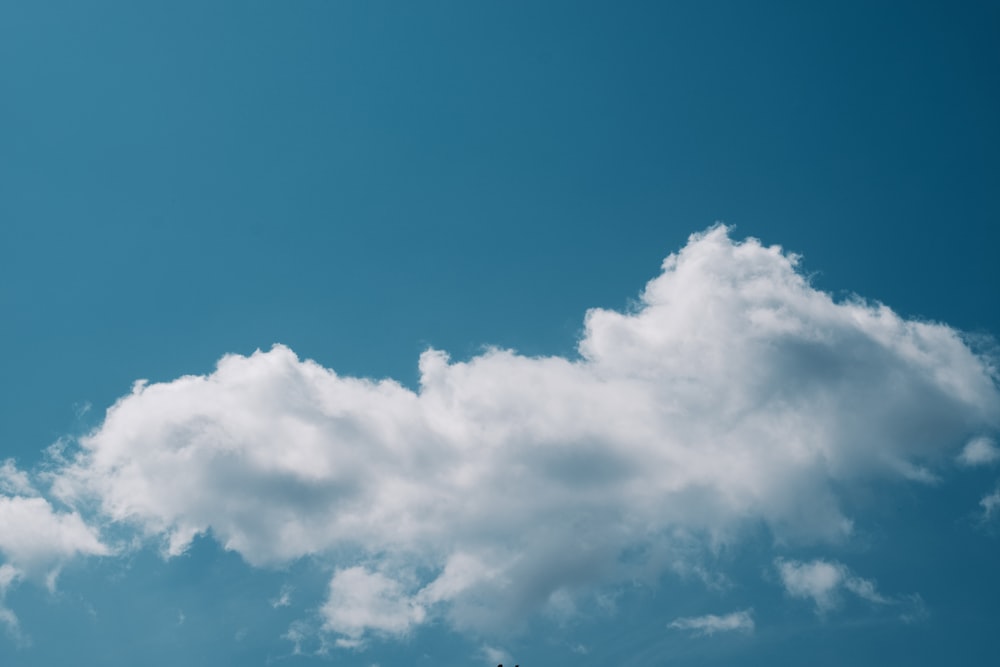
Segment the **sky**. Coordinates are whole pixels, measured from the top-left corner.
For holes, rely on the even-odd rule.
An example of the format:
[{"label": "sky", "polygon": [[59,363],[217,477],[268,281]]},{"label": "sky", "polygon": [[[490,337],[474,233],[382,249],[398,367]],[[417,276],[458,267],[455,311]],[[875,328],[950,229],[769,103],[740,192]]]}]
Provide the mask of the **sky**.
[{"label": "sky", "polygon": [[7,665],[619,665],[993,665],[1000,650],[1000,346],[1000,78],[1000,7],[994,2],[324,2],[0,2],[0,592],[0,664]]}]

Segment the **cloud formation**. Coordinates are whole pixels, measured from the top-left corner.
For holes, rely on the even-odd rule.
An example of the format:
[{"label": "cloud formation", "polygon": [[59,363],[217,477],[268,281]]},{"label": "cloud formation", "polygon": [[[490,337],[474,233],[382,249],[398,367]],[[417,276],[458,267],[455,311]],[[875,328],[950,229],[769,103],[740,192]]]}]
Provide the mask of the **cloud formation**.
[{"label": "cloud formation", "polygon": [[21,574],[17,569],[7,563],[0,565],[0,622],[5,628],[8,634],[13,638],[20,643],[23,639],[21,632],[19,620],[15,613],[10,609],[6,607],[4,603],[7,591],[11,587],[17,583],[21,576]]},{"label": "cloud formation", "polygon": [[779,575],[787,593],[792,597],[812,600],[818,613],[830,611],[839,605],[841,592],[847,591],[862,599],[875,604],[892,604],[896,601],[886,597],[878,592],[874,582],[854,575],[845,565],[835,561],[816,560],[809,562],[803,562],[779,559],[776,563]]},{"label": "cloud formation", "polygon": [[679,618],[670,623],[668,627],[675,629],[692,631],[697,635],[710,636],[719,632],[736,632],[752,633],[755,626],[752,616],[752,610],[739,611],[720,616],[712,614],[696,617],[689,617]]},{"label": "cloud formation", "polygon": [[60,569],[67,560],[79,555],[108,555],[111,551],[100,539],[96,530],[87,524],[77,512],[60,512],[38,494],[27,473],[17,468],[13,460],[7,459],[0,468],[0,622],[18,644],[28,643],[27,636],[22,633],[19,621],[14,611],[5,606],[6,593],[26,578],[44,580],[51,590],[53,588]]},{"label": "cloud formation", "polygon": [[330,583],[328,599],[321,612],[325,620],[325,628],[344,636],[337,643],[345,647],[357,647],[367,631],[397,637],[405,636],[426,618],[426,609],[415,600],[405,595],[400,583],[378,572],[371,572],[361,566],[336,570]]},{"label": "cloud formation", "polygon": [[0,580],[0,592],[24,576],[48,576],[51,582],[63,562],[77,555],[107,555],[111,550],[101,541],[97,530],[87,524],[78,512],[57,511],[47,499],[39,494],[27,473],[17,468],[13,460],[7,459],[0,468],[0,553],[5,574]]},{"label": "cloud formation", "polygon": [[991,520],[1000,510],[1000,489],[997,489],[992,493],[983,497],[980,502],[980,505],[983,509],[983,516],[985,520]]},{"label": "cloud formation", "polygon": [[985,437],[977,437],[970,441],[963,449],[958,458],[959,462],[967,466],[979,466],[992,464],[1000,460],[1000,450],[992,439]]},{"label": "cloud formation", "polygon": [[[680,534],[727,540],[742,526],[762,522],[783,539],[838,541],[850,535],[853,523],[838,500],[838,489],[883,478],[924,481],[975,434],[994,433],[1000,423],[1000,400],[993,368],[946,325],[902,319],[886,306],[855,299],[840,303],[813,287],[797,270],[798,258],[752,239],[735,243],[721,225],[691,237],[685,249],[669,256],[632,311],[589,310],[576,358],[526,357],[498,348],[458,363],[433,348],[420,356],[420,388],[415,392],[395,382],[344,377],[279,345],[266,352],[222,357],[214,373],[153,384],[141,382],[109,409],[101,426],[80,440],[80,452],[53,479],[53,493],[67,503],[96,503],[105,518],[135,526],[172,554],[182,553],[196,535],[207,532],[255,566],[279,565],[310,554],[325,554],[337,563],[323,611],[326,627],[346,645],[358,645],[368,633],[398,636],[438,615],[460,628],[489,628],[541,608],[569,614],[579,593],[629,577],[635,568],[664,569],[655,549]],[[790,586],[822,605],[839,571],[787,566]],[[63,528],[82,536],[73,515],[65,515]]]},{"label": "cloud formation", "polygon": [[6,459],[0,467],[0,494],[30,496],[37,495],[28,475],[25,471],[18,469],[13,459]]},{"label": "cloud formation", "polygon": [[55,511],[48,501],[41,497],[0,496],[0,525],[4,526],[0,534],[0,551],[7,563],[21,571],[33,574],[50,570],[62,561],[78,554],[91,555],[106,555],[110,551],[99,539],[94,529],[86,525],[77,512],[67,513]]}]

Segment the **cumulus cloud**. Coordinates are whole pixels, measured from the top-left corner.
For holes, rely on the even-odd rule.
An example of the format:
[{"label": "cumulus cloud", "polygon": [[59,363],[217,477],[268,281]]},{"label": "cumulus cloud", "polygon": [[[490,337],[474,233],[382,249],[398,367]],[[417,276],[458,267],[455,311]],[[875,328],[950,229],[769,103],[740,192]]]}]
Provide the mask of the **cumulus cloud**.
[{"label": "cumulus cloud", "polygon": [[736,632],[752,633],[755,626],[752,616],[752,609],[739,611],[720,616],[712,614],[696,617],[687,617],[679,618],[670,623],[668,627],[675,629],[692,631],[697,635],[709,636],[719,632]]},{"label": "cumulus cloud", "polygon": [[828,612],[839,605],[841,591],[845,590],[866,601],[879,605],[893,604],[897,601],[884,596],[878,592],[874,582],[854,575],[845,565],[835,561],[827,561],[820,559],[809,562],[779,559],[775,562],[779,575],[787,593],[794,598],[811,599],[819,613]]},{"label": "cumulus cloud", "polygon": [[973,466],[988,465],[997,462],[1000,458],[1000,450],[992,439],[985,437],[977,437],[969,442],[963,449],[958,458],[959,462],[967,466]]},{"label": "cumulus cloud", "polygon": [[[751,240],[735,243],[722,226],[693,237],[646,286],[636,307],[626,313],[594,308],[586,314],[577,358],[529,357],[496,348],[463,362],[433,348],[420,356],[420,386],[414,391],[392,381],[344,377],[279,345],[266,352],[222,357],[213,373],[152,384],[141,382],[109,409],[101,426],[80,440],[80,451],[53,479],[53,493],[67,503],[95,503],[105,518],[135,526],[175,555],[184,551],[195,535],[208,532],[253,565],[278,565],[309,554],[328,554],[337,567],[322,611],[326,628],[347,645],[361,645],[367,632],[397,637],[438,614],[457,627],[489,628],[542,608],[566,612],[580,592],[631,576],[630,568],[667,569],[670,564],[651,562],[677,534],[727,540],[742,526],[763,523],[784,539],[837,541],[850,535],[852,522],[839,501],[838,489],[883,478],[924,479],[974,434],[994,433],[1000,423],[1000,398],[992,366],[969,349],[958,332],[944,325],[903,319],[887,307],[854,299],[839,303],[814,287],[797,271],[798,257]],[[823,604],[823,577],[835,576],[820,570],[789,570],[791,586]],[[65,514],[61,521],[96,553],[100,543]]]}]

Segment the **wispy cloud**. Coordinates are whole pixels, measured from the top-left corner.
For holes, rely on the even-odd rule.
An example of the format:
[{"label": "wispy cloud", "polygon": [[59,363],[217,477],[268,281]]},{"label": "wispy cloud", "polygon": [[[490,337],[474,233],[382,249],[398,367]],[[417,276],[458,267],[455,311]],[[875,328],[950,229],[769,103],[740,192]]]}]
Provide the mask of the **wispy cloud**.
[{"label": "wispy cloud", "polygon": [[970,441],[963,449],[958,458],[959,462],[967,466],[979,466],[992,464],[1000,460],[1000,451],[993,439],[985,437],[979,437]]},{"label": "wispy cloud", "polygon": [[283,639],[292,643],[292,655],[303,655],[303,645],[310,635],[310,629],[306,624],[301,621],[297,621],[292,623],[288,629],[281,637]]},{"label": "wispy cloud", "polygon": [[841,591],[847,591],[864,600],[877,605],[893,604],[897,601],[879,593],[874,582],[855,575],[844,565],[838,562],[819,559],[808,562],[778,559],[775,564],[786,592],[792,597],[812,600],[818,613],[828,612],[839,605]]},{"label": "wispy cloud", "polygon": [[18,617],[13,611],[5,606],[5,598],[8,590],[23,576],[15,567],[3,563],[0,567],[0,625],[4,626],[7,633],[18,645],[25,645],[28,641],[27,636],[23,634]]},{"label": "wispy cloud", "polygon": [[2,599],[0,601],[0,625],[3,625],[9,637],[11,637],[17,645],[23,646],[31,642],[22,631],[18,617],[12,610],[3,605]]},{"label": "wispy cloud", "polygon": [[732,632],[753,633],[755,626],[752,616],[752,609],[742,610],[719,616],[712,614],[695,617],[687,617],[679,618],[670,623],[668,627],[675,629],[691,631],[697,635],[709,636],[721,632]]},{"label": "wispy cloud", "polygon": [[33,496],[38,495],[36,490],[32,484],[28,475],[25,471],[18,469],[13,459],[6,459],[0,467],[0,494],[19,496]]},{"label": "wispy cloud", "polygon": [[288,585],[282,587],[277,597],[272,599],[269,602],[274,609],[291,606],[291,598],[292,588]]},{"label": "wispy cloud", "polygon": [[502,664],[502,663],[511,661],[510,655],[505,649],[483,644],[480,649],[480,652],[483,658],[490,663]]},{"label": "wispy cloud", "polygon": [[984,519],[989,520],[993,518],[996,514],[1000,513],[1000,489],[996,489],[993,493],[983,497],[980,501],[980,505],[983,509],[983,515]]}]

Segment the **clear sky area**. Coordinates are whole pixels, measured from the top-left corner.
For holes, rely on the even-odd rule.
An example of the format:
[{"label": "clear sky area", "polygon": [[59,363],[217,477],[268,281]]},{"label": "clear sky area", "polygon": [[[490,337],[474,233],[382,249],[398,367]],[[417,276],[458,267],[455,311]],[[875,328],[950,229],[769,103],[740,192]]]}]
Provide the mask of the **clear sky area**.
[{"label": "clear sky area", "polygon": [[995,665],[1000,651],[1000,260],[1000,6],[995,2],[258,2],[53,2],[0,2],[0,640],[0,666],[348,665],[537,666]]}]

